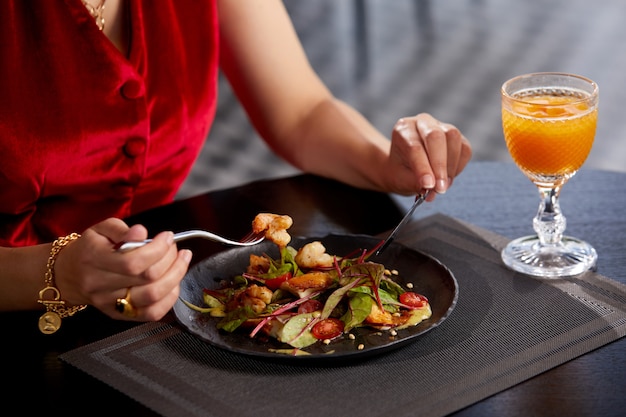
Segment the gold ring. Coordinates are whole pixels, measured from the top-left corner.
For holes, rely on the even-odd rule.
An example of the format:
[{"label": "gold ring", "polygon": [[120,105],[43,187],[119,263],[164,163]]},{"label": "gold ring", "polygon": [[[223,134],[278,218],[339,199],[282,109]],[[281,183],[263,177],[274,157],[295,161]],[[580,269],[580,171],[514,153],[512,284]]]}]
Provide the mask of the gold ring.
[{"label": "gold ring", "polygon": [[131,288],[129,287],[126,292],[125,298],[117,298],[116,300],[115,309],[122,314],[127,317],[136,317],[136,311],[134,307],[131,302],[130,291]]}]

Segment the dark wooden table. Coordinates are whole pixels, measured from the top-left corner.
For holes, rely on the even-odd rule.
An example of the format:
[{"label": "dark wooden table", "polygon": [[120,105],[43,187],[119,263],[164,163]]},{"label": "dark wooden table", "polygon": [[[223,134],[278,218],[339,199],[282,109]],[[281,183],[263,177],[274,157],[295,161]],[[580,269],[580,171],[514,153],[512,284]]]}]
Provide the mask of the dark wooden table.
[{"label": "dark wooden table", "polygon": [[[261,182],[199,196],[144,213],[127,221],[144,223],[153,234],[164,229],[178,231],[193,228],[202,228],[233,237],[242,236],[249,228],[249,221],[260,211],[289,214],[294,220],[292,235],[322,235],[330,232],[377,234],[390,230],[399,220],[412,199],[354,189],[335,182],[307,175],[288,178]],[[1,313],[0,320],[3,330],[0,350],[4,388],[0,392],[2,406],[26,414],[112,416],[155,416],[154,412],[98,380],[59,361],[59,354],[129,328],[135,324],[111,320],[95,310],[88,310],[64,321],[62,329],[54,335],[41,335],[36,327],[39,312]],[[458,416],[513,415],[549,416],[560,415],[575,416],[580,415],[619,416],[626,410],[626,337],[457,412]],[[472,163],[449,192],[430,204],[423,205],[415,214],[416,218],[440,212],[465,220],[511,238],[531,233],[531,220],[540,201],[534,188],[511,163]],[[598,272],[626,284],[626,174],[583,169],[563,190],[561,204],[568,221],[567,233],[591,242],[599,252]],[[217,244],[193,241],[185,244],[194,251],[195,262],[224,248]]]}]

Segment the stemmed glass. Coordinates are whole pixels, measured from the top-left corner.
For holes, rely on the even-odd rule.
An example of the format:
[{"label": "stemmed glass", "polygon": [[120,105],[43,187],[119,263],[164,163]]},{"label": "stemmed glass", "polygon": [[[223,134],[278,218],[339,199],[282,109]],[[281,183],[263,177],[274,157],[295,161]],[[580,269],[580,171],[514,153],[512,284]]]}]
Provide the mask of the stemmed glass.
[{"label": "stemmed glass", "polygon": [[513,270],[527,274],[542,277],[572,276],[582,273],[596,265],[597,253],[591,245],[581,240],[563,235],[567,224],[559,205],[559,195],[563,186],[582,166],[592,147],[596,129],[598,101],[598,85],[583,76],[563,73],[534,73],[514,77],[503,84],[501,91],[503,132],[508,149],[514,161],[524,174],[537,186],[541,200],[533,225],[536,235],[522,237],[512,241],[503,249],[501,256],[504,263]]}]

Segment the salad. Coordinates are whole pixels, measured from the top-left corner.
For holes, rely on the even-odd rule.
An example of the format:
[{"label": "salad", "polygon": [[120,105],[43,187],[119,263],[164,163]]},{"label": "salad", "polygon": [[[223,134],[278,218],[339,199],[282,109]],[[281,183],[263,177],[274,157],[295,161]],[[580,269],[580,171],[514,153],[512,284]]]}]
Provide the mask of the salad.
[{"label": "salad", "polygon": [[[274,338],[290,347],[283,353],[306,354],[305,348],[317,343],[329,344],[336,340],[350,337],[351,330],[364,326],[379,330],[392,332],[416,325],[432,315],[428,298],[400,285],[392,278],[399,273],[388,269],[382,264],[370,259],[378,248],[358,249],[347,255],[339,256],[327,253],[323,244],[319,241],[310,242],[297,249],[289,245],[283,229],[277,244],[280,255],[275,259],[264,253],[250,255],[246,270],[224,282],[220,289],[204,289],[202,296],[204,305],[198,306],[182,301],[192,309],[218,318],[217,325],[220,330],[227,332],[247,332],[251,338]],[[273,216],[281,221],[283,226],[292,224],[282,216],[265,214],[258,215]],[[276,235],[276,227],[271,232]]]}]

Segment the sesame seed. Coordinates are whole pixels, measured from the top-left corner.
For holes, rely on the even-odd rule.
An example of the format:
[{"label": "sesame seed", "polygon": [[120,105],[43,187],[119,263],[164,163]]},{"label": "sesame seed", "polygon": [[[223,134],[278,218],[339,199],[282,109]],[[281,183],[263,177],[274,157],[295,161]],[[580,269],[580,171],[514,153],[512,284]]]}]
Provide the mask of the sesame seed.
[{"label": "sesame seed", "polygon": [[357,348],[359,350],[363,350],[364,348],[364,344],[359,344]]},{"label": "sesame seed", "polygon": [[406,284],[407,288],[411,289],[413,288],[413,284],[412,283],[408,283]]}]

